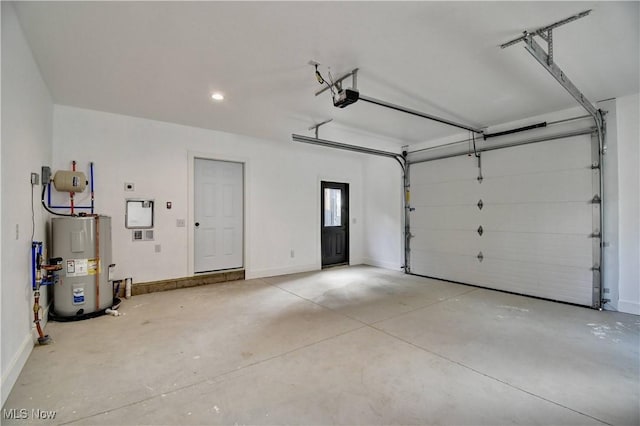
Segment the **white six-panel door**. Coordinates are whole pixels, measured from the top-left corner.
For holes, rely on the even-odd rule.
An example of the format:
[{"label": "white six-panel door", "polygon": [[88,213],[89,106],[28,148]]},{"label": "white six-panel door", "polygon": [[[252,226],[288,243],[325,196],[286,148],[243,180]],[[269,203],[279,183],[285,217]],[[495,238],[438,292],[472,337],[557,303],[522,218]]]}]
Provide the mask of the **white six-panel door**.
[{"label": "white six-panel door", "polygon": [[[593,211],[599,207],[590,202],[594,196],[591,140],[589,134],[569,138],[488,151],[481,154],[482,180],[478,181],[479,171],[475,156],[460,156],[411,165],[411,200],[410,227],[412,235],[410,257],[411,273],[590,306],[594,296],[594,252],[593,235],[599,226],[593,222]],[[482,235],[477,231],[482,225]]]},{"label": "white six-panel door", "polygon": [[244,196],[243,179],[243,164],[239,163],[195,158],[194,170],[194,269],[195,273],[238,268],[243,267],[243,232],[244,220],[243,201]]}]

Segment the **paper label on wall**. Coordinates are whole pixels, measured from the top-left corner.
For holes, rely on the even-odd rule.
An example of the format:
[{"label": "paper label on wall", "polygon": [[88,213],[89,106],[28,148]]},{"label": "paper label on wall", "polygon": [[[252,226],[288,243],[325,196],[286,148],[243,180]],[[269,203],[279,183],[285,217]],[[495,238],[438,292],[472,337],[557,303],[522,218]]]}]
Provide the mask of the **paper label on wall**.
[{"label": "paper label on wall", "polygon": [[68,259],[66,262],[66,277],[73,277],[84,276],[88,275],[88,265],[89,259]]}]

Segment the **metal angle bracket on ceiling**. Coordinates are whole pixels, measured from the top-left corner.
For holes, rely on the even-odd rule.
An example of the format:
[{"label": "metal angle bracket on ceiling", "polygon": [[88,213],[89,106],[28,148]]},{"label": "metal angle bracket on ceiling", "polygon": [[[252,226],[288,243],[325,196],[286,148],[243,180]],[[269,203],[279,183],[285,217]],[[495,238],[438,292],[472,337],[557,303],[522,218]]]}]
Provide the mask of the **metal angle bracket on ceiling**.
[{"label": "metal angle bracket on ceiling", "polygon": [[[525,42],[525,48],[569,93],[594,119],[599,128],[603,126],[603,122],[602,115],[575,85],[571,81],[562,70],[558,67],[554,61],[553,48],[553,29],[587,16],[593,11],[590,9],[556,22],[550,25],[531,31],[524,31],[522,36],[505,43],[499,46],[503,49],[521,42]],[[547,44],[547,52],[535,41],[534,36],[542,38]]]},{"label": "metal angle bracket on ceiling", "polygon": [[334,120],[332,119],[327,119],[308,128],[308,130],[314,130],[315,132],[315,138],[318,139],[319,137],[319,129],[321,126],[330,122]]}]

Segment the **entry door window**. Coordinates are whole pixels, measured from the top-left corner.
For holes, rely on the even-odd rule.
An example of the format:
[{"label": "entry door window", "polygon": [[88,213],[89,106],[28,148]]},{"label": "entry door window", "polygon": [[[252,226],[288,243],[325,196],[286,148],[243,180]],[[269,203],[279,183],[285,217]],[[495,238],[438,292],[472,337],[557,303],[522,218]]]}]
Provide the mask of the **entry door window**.
[{"label": "entry door window", "polygon": [[337,226],[341,226],[341,190],[333,188],[324,188],[324,226],[327,227]]}]

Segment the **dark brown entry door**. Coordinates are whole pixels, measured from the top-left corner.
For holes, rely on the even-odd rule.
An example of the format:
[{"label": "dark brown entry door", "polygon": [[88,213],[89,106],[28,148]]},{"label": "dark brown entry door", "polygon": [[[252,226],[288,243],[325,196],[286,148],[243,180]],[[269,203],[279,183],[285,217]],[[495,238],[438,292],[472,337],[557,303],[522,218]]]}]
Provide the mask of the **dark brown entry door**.
[{"label": "dark brown entry door", "polygon": [[344,264],[348,264],[349,260],[349,206],[348,183],[324,182],[321,182],[321,235],[322,257],[322,268],[326,267]]}]

